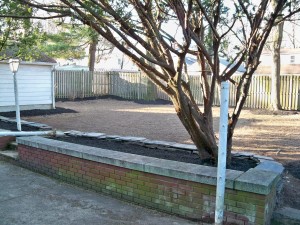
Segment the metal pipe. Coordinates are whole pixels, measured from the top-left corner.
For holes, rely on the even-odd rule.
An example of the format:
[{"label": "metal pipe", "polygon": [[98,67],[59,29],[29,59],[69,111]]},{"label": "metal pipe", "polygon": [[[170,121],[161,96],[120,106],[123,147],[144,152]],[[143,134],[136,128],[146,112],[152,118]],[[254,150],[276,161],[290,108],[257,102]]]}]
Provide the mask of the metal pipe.
[{"label": "metal pipe", "polygon": [[220,110],[220,114],[219,137],[218,159],[217,176],[217,183],[216,198],[215,221],[215,225],[223,225],[224,203],[225,188],[226,180],[226,168],[227,146],[227,140],[228,120],[228,116],[229,94],[229,82],[221,82],[221,93]]},{"label": "metal pipe", "polygon": [[53,130],[49,131],[15,131],[17,132],[11,131],[0,131],[0,137],[7,136],[14,136],[18,137],[25,136],[56,136],[56,130]]},{"label": "metal pipe", "polygon": [[13,74],[14,82],[14,90],[15,98],[16,114],[17,128],[20,132],[21,130],[21,126],[20,111],[19,103],[18,88],[16,74],[16,72],[13,72],[14,76]]}]

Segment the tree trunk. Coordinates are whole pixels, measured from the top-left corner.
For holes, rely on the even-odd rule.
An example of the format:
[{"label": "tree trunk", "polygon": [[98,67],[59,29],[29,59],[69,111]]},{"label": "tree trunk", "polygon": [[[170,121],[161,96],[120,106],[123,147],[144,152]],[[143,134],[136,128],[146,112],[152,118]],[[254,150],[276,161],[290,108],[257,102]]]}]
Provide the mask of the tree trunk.
[{"label": "tree trunk", "polygon": [[184,126],[188,132],[192,140],[196,146],[198,150],[199,158],[204,162],[209,162],[216,163],[218,154],[218,147],[216,141],[214,132],[211,123],[213,121],[205,117],[203,113],[200,112],[197,105],[194,100],[190,98],[191,94],[189,89],[185,89],[184,91],[179,91],[176,85],[170,84],[168,85],[174,90],[176,94],[171,97],[171,99],[174,105],[177,115]]},{"label": "tree trunk", "polygon": [[98,41],[98,37],[93,37],[91,40],[91,42],[89,48],[89,60],[88,64],[89,68],[89,71],[94,71],[95,67],[96,56],[96,52]]},{"label": "tree trunk", "polygon": [[280,101],[280,63],[281,65],[280,56],[280,52],[282,40],[283,32],[283,22],[273,27],[272,41],[271,48],[272,57],[271,76],[271,103],[270,108],[276,111],[282,109]]}]

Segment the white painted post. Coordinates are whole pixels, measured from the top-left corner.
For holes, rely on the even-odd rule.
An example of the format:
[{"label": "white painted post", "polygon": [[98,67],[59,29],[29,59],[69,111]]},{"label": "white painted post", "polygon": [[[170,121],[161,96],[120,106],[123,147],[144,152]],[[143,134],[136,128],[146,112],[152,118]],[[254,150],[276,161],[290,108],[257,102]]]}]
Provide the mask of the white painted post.
[{"label": "white painted post", "polygon": [[220,110],[220,114],[219,137],[219,142],[218,157],[217,180],[216,200],[215,219],[215,225],[223,225],[224,202],[225,190],[226,174],[227,140],[228,117],[229,94],[229,82],[221,82],[221,91]]},{"label": "white painted post", "polygon": [[52,102],[52,109],[55,109],[56,108],[55,103],[55,68],[53,65],[51,72],[51,86]]},{"label": "white painted post", "polygon": [[16,76],[16,72],[12,73],[15,75],[13,75],[14,81],[14,87],[15,101],[16,111],[16,115],[17,127],[18,131],[21,131],[21,125],[20,112],[19,101],[17,80]]}]

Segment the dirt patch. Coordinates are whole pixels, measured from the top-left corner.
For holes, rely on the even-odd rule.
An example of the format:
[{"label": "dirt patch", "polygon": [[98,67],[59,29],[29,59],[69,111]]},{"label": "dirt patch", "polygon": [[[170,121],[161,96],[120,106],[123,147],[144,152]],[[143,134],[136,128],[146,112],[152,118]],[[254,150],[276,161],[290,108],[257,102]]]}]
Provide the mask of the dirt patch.
[{"label": "dirt patch", "polygon": [[[214,166],[211,162],[207,162],[201,161],[198,155],[189,151],[177,150],[171,150],[155,148],[151,148],[132,143],[133,142],[125,142],[110,140],[105,140],[92,138],[82,137],[75,137],[69,136],[71,137],[57,137],[52,139],[73,143],[105,149],[122,152],[140,155],[169,160],[182,162],[201,165]],[[231,165],[227,169],[237,170],[242,171],[246,171],[256,166],[257,165],[256,161],[250,158],[245,158],[233,157]]]},{"label": "dirt patch", "polygon": [[[28,117],[25,116],[21,119],[47,124],[57,129],[66,130],[77,130],[91,132],[101,132],[113,135],[146,137],[147,139],[170,141],[181,143],[192,143],[190,137],[177,117],[173,105],[143,104],[127,101],[122,101],[107,99],[99,99],[97,100],[56,102],[58,107],[64,108],[76,111],[76,113],[67,113]],[[298,165],[300,158],[300,116],[299,112],[291,111],[284,111],[277,113],[265,110],[253,110],[245,109],[242,112],[235,131],[233,143],[235,151],[243,151],[271,157],[280,162],[287,168],[284,178],[283,197],[281,204],[283,204],[300,209],[300,185]],[[214,125],[215,131],[218,131],[219,117],[219,110],[216,106],[213,110],[215,120]]]}]

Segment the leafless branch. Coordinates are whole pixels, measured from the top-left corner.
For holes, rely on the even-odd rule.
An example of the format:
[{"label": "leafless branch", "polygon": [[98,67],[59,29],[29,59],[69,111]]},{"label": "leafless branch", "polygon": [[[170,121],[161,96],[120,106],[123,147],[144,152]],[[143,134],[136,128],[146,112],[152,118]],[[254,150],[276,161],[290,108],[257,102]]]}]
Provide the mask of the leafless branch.
[{"label": "leafless branch", "polygon": [[204,16],[211,28],[213,32],[217,39],[219,39],[219,35],[217,31],[215,26],[214,26],[213,22],[209,16],[208,15],[205,8],[204,9],[203,5],[200,0],[196,0],[197,3],[200,9]]},{"label": "leafless branch", "polygon": [[248,20],[251,27],[253,26],[253,23],[252,18],[248,12],[248,10],[245,6],[242,0],[238,0],[239,4],[241,7],[247,18],[247,20]]}]

